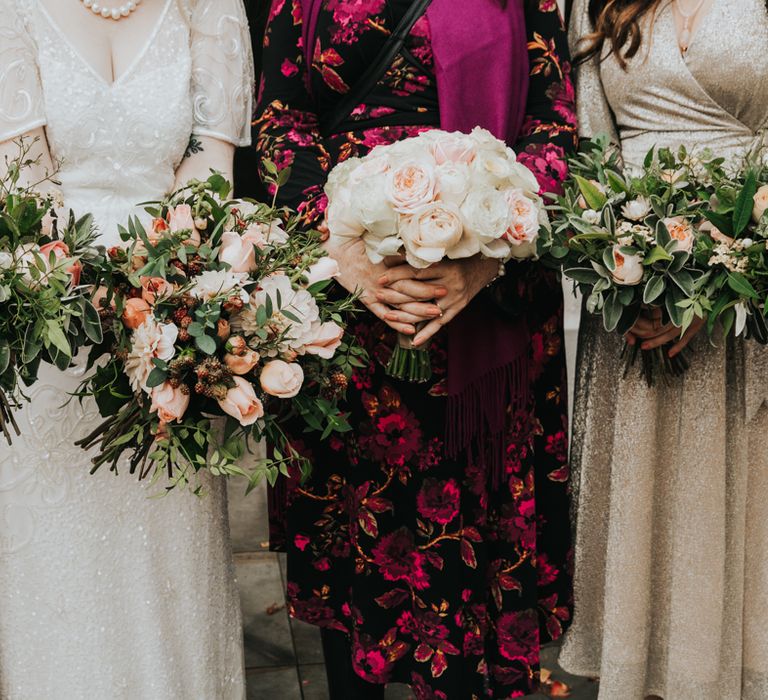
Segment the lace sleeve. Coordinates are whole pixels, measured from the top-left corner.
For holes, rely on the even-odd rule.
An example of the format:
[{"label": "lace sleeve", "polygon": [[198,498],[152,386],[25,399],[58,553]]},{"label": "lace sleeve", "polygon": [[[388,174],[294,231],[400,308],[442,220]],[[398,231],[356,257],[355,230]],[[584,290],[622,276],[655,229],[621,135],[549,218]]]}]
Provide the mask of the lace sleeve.
[{"label": "lace sleeve", "polygon": [[0,142],[12,139],[45,124],[44,103],[36,60],[36,51],[21,14],[14,0],[0,0]]},{"label": "lace sleeve", "polygon": [[[600,76],[600,58],[596,56],[587,61],[577,63],[575,73],[577,89],[577,109],[580,137],[588,138],[601,134],[608,134],[614,144],[620,144],[613,114],[607,101]],[[578,54],[583,39],[593,31],[588,10],[589,0],[576,0],[573,8],[569,32],[569,39],[572,54]]]},{"label": "lace sleeve", "polygon": [[237,146],[251,145],[250,130],[253,105],[253,94],[255,81],[252,50],[246,14],[241,0],[198,0],[192,3],[191,23],[192,27],[191,43],[193,64],[192,87],[194,110],[194,134],[217,138]]}]

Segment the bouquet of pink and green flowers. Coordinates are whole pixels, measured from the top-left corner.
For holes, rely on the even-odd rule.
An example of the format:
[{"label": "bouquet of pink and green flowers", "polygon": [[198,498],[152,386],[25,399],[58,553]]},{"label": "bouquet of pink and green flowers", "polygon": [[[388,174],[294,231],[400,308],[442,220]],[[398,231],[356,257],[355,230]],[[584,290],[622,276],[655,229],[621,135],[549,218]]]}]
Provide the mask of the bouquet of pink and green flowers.
[{"label": "bouquet of pink and green flowers", "polygon": [[76,221],[72,214],[60,215],[62,205],[53,194],[40,195],[35,187],[50,184],[47,180],[30,187],[20,185],[23,172],[35,164],[30,158],[31,142],[19,142],[19,156],[3,164],[0,179],[0,432],[10,445],[12,432],[20,433],[12,412],[19,407],[24,397],[22,386],[34,385],[41,362],[49,362],[63,370],[68,368],[79,348],[89,343],[100,342],[102,338],[99,316],[90,301],[83,268],[98,258],[94,243],[96,236],[90,215]]},{"label": "bouquet of pink and green flowers", "polygon": [[[339,404],[354,366],[362,366],[361,351],[345,334],[345,321],[355,302],[350,296],[332,301],[326,293],[338,268],[324,253],[318,233],[298,231],[298,218],[290,212],[265,204],[229,199],[230,185],[217,173],[206,181],[194,181],[165,200],[146,207],[153,220],[147,229],[135,217],[121,233],[126,246],[111,249],[102,272],[104,285],[96,295],[105,330],[105,342],[91,352],[97,370],[81,387],[81,396],[94,396],[105,421],[77,444],[87,449],[96,448],[93,471],[107,464],[115,471],[124,461],[140,478],[168,476],[167,489],[190,484],[199,490],[198,471],[247,477],[252,487],[265,477],[273,484],[292,462],[308,473],[310,465],[291,445],[283,429],[289,418],[325,435],[350,429]],[[239,461],[262,438],[271,446],[270,454],[248,472]],[[110,354],[107,363],[95,362],[104,352]]]},{"label": "bouquet of pink and green flowers", "polygon": [[[534,259],[547,247],[549,226],[546,208],[538,195],[539,185],[534,175],[503,142],[484,129],[477,128],[469,134],[432,130],[390,145],[378,146],[363,158],[353,158],[338,164],[330,174],[326,187],[328,197],[327,224],[331,236],[337,239],[362,238],[371,262],[379,262],[388,256],[402,255],[410,266],[422,269],[446,259],[463,259],[479,255],[498,260],[502,264],[512,259]],[[391,376],[417,382],[428,380],[432,373],[428,351],[413,348],[409,338],[402,335],[387,368]]]}]

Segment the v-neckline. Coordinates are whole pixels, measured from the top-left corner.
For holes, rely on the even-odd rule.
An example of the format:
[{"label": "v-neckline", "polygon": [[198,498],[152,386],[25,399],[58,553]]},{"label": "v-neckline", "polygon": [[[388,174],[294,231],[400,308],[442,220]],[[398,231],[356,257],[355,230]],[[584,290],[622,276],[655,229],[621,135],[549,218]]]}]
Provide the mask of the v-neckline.
[{"label": "v-neckline", "polygon": [[121,83],[128,79],[154,43],[156,37],[164,23],[170,7],[174,0],[166,0],[164,5],[147,40],[125,70],[112,81],[108,81],[82,54],[75,44],[53,18],[43,2],[37,3],[49,24],[69,50],[73,53],[79,62],[108,90],[116,89]]}]

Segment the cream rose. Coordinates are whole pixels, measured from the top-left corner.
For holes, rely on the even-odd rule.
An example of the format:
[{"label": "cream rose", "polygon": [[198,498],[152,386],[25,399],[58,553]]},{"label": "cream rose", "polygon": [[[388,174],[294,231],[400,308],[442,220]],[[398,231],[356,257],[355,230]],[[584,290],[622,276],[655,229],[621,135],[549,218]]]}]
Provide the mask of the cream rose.
[{"label": "cream rose", "polygon": [[666,218],[662,220],[670,235],[677,243],[677,249],[687,252],[692,251],[695,240],[693,228],[689,221],[682,216]]},{"label": "cream rose", "polygon": [[[414,267],[422,269],[440,261],[462,242],[464,226],[458,208],[448,203],[437,202],[426,205],[410,216],[404,217],[401,222],[401,237],[403,241],[408,263]],[[480,252],[478,243],[476,252]]]},{"label": "cream rose", "polygon": [[179,422],[185,414],[190,402],[190,394],[182,391],[180,387],[174,387],[169,381],[152,389],[150,412],[157,412],[159,418],[163,423]]},{"label": "cream rose", "polygon": [[234,418],[243,426],[251,425],[264,416],[264,408],[262,403],[256,395],[251,383],[239,376],[233,376],[235,386],[228,390],[225,399],[217,401],[224,412]]},{"label": "cream rose", "polygon": [[431,152],[438,166],[448,163],[456,163],[471,164],[477,155],[477,145],[471,136],[457,132],[443,134],[431,144]]},{"label": "cream rose", "polygon": [[341,273],[337,261],[327,256],[320,259],[307,269],[304,273],[306,280],[306,285],[311,286],[314,284],[332,279],[336,277]]},{"label": "cream rose", "polygon": [[247,349],[244,353],[237,355],[229,353],[225,354],[224,359],[226,365],[235,375],[244,375],[250,372],[258,363],[260,359],[260,355],[253,350]]},{"label": "cream rose", "polygon": [[[483,246],[503,238],[513,223],[513,215],[507,196],[507,192],[485,187],[471,192],[460,209],[466,231],[470,235],[472,240],[477,240],[481,251]],[[460,257],[468,257],[467,254]]]},{"label": "cream rose", "polygon": [[233,273],[247,273],[256,270],[255,247],[262,248],[266,245],[266,240],[260,228],[252,225],[242,235],[232,231],[223,233],[221,245],[218,256],[219,261],[228,264]]},{"label": "cream rose", "polygon": [[633,286],[638,284],[643,280],[644,271],[642,262],[643,258],[638,254],[627,254],[620,251],[621,246],[615,245],[613,248],[613,257],[615,268],[611,273],[613,279],[617,284],[625,286]]},{"label": "cream rose", "polygon": [[315,355],[327,360],[333,357],[342,342],[344,331],[339,325],[334,322],[316,323],[315,335],[312,340],[305,345],[305,352],[312,355]]},{"label": "cream rose", "polygon": [[464,201],[470,189],[471,183],[471,172],[469,166],[464,163],[455,163],[449,162],[438,166],[436,170],[437,184],[437,189],[438,195],[441,201],[448,202],[460,206]]},{"label": "cream rose", "polygon": [[764,213],[768,207],[768,185],[761,185],[754,196],[754,205],[752,214],[752,218],[755,223],[758,223],[762,218]]},{"label": "cream rose", "polygon": [[423,206],[430,203],[435,199],[436,189],[436,182],[435,165],[425,160],[408,162],[397,166],[391,171],[388,191],[389,197],[396,211],[405,214],[412,213]]},{"label": "cream rose", "polygon": [[269,395],[283,399],[295,397],[301,389],[304,379],[304,372],[300,365],[293,363],[287,363],[281,360],[275,360],[266,364],[262,370],[260,378],[261,388]]},{"label": "cream rose", "polygon": [[510,209],[511,223],[505,235],[506,240],[512,244],[511,252],[514,258],[523,259],[536,257],[537,251],[537,242],[541,225],[539,219],[539,210],[536,202],[529,197],[521,190],[510,190],[505,194]]}]

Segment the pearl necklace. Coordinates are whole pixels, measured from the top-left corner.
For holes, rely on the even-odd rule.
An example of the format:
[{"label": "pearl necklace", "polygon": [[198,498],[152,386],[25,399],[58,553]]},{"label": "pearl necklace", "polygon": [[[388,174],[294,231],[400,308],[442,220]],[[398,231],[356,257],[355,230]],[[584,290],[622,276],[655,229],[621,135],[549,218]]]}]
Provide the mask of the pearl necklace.
[{"label": "pearl necklace", "polygon": [[679,37],[679,44],[682,55],[685,56],[689,49],[692,37],[692,20],[697,16],[703,5],[705,0],[700,0],[691,11],[685,12],[682,8],[679,2],[675,2],[676,9],[683,21],[683,25],[681,33]]},{"label": "pearl necklace", "polygon": [[142,0],[130,0],[119,6],[114,8],[106,7],[96,0],[81,0],[82,4],[89,9],[95,14],[103,18],[117,21],[127,17],[137,9]]}]

